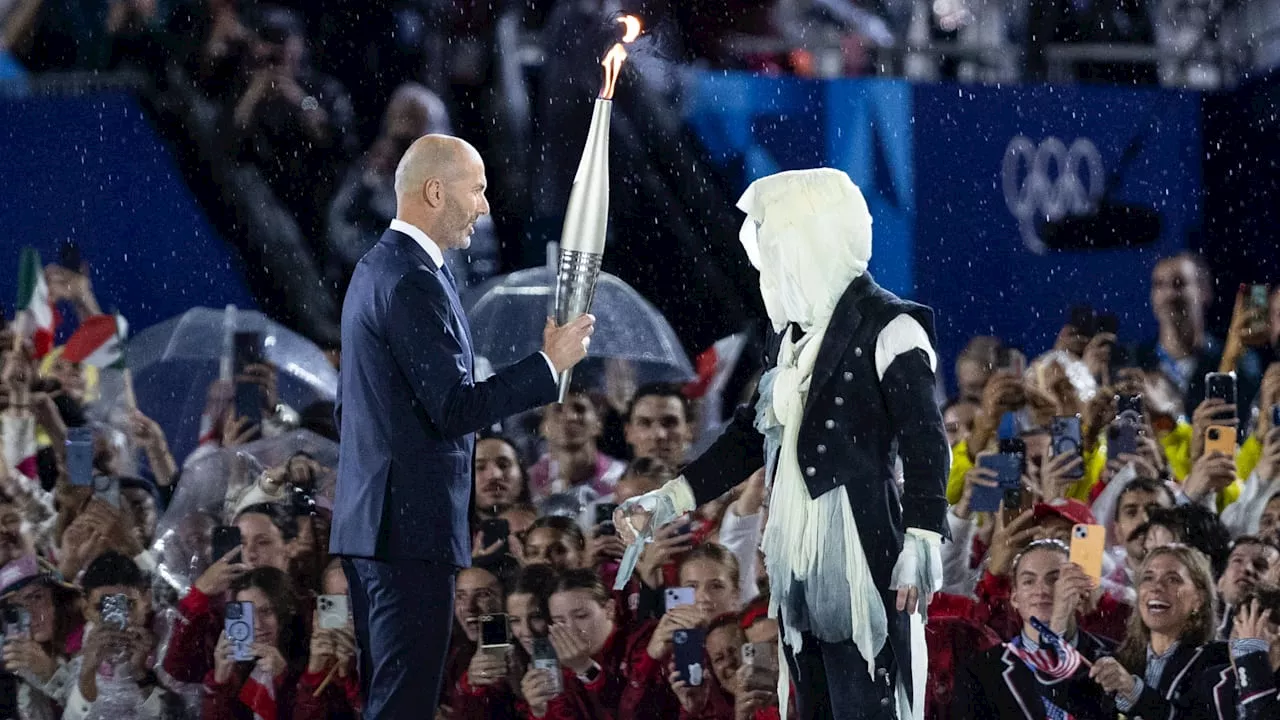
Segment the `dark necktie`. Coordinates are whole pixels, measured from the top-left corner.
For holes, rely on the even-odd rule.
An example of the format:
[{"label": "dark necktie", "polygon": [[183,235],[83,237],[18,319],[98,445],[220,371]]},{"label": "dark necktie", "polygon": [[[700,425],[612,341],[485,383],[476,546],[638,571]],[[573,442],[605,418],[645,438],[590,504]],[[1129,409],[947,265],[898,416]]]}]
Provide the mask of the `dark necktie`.
[{"label": "dark necktie", "polygon": [[447,263],[445,263],[440,266],[441,271],[456,295],[458,291],[456,281]]}]

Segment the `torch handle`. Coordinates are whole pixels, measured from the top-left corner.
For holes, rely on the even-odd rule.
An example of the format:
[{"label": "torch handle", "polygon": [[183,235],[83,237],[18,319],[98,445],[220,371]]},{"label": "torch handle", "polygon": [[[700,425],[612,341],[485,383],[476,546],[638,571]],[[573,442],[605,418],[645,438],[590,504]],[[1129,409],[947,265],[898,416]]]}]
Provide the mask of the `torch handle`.
[{"label": "torch handle", "polygon": [[[590,311],[601,266],[602,253],[596,253],[562,249],[559,254],[554,313],[556,325],[564,325],[577,317]],[[567,396],[572,376],[572,368],[559,373],[559,402],[563,403]]]}]

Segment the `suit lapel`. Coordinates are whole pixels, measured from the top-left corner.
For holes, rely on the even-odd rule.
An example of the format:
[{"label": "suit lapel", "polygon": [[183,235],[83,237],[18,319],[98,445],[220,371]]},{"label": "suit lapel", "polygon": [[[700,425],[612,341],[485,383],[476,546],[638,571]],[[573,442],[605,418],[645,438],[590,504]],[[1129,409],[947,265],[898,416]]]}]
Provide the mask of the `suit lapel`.
[{"label": "suit lapel", "polygon": [[1031,672],[1013,652],[1011,648],[1006,645],[1001,658],[1006,667],[1001,674],[1002,678],[1027,720],[1043,720],[1044,712],[1033,714],[1031,710],[1032,705],[1027,701],[1027,696],[1031,695],[1035,700],[1035,705],[1039,708],[1043,709],[1043,702],[1033,693],[1024,693],[1024,687],[1035,680]]},{"label": "suit lapel", "polygon": [[838,366],[862,319],[857,304],[873,283],[867,272],[852,281],[834,308],[831,322],[828,326],[819,349],[809,390],[809,398],[815,397],[833,374]]},{"label": "suit lapel", "polygon": [[443,288],[462,331],[460,338],[469,372],[474,375],[474,355],[472,347],[471,330],[459,298],[453,287],[433,258],[411,237],[398,231],[388,229],[383,236],[383,241],[390,242],[398,248],[408,253],[422,266],[432,270]]}]

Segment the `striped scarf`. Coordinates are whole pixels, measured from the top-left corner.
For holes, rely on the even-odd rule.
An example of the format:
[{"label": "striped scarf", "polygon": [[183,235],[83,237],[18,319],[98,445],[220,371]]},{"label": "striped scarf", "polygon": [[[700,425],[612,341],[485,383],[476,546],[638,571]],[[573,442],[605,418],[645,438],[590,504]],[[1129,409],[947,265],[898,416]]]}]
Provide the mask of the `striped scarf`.
[{"label": "striped scarf", "polygon": [[254,713],[254,720],[277,720],[277,710],[275,686],[274,678],[265,670],[255,665],[253,670],[242,686],[238,697],[240,701]]}]

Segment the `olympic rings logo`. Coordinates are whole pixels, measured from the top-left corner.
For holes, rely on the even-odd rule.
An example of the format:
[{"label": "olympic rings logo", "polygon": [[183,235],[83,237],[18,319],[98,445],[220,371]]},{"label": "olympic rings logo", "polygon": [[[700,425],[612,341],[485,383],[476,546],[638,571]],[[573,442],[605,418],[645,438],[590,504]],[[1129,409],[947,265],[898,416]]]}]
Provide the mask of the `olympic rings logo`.
[{"label": "olympic rings logo", "polygon": [[1037,222],[1056,222],[1069,215],[1080,215],[1094,211],[1105,190],[1105,172],[1100,154],[1095,144],[1087,138],[1077,138],[1069,147],[1057,137],[1049,137],[1037,145],[1027,137],[1020,135],[1011,140],[1005,151],[1001,171],[1003,192],[1007,207],[1018,222],[1023,242],[1033,253],[1044,254],[1046,247],[1038,235]]}]

